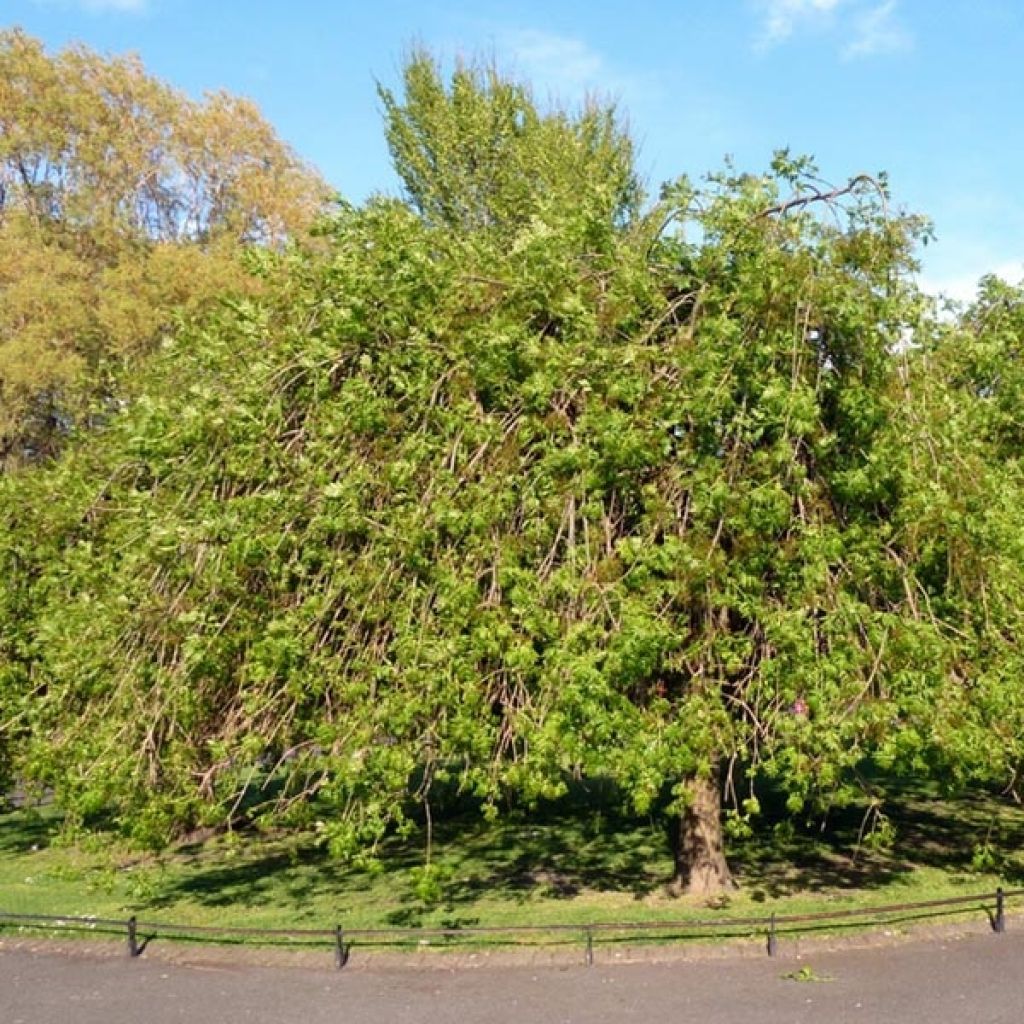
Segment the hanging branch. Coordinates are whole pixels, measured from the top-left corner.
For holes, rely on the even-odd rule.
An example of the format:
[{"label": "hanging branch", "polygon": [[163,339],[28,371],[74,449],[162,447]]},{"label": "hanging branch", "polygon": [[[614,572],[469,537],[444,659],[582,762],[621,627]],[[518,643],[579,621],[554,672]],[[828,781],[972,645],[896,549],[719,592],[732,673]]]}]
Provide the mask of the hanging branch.
[{"label": "hanging branch", "polygon": [[870,174],[862,173],[850,179],[846,184],[827,191],[817,189],[805,195],[799,195],[762,210],[755,219],[760,219],[775,215],[781,215],[817,202],[831,203],[854,192],[860,185],[867,184],[875,188],[881,198],[883,216],[888,217],[886,194],[880,182]]}]

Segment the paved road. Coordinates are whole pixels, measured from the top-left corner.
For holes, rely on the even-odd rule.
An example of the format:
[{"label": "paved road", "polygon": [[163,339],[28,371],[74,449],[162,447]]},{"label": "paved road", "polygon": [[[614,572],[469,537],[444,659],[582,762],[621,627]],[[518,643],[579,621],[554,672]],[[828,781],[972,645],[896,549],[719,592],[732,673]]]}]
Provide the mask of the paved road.
[{"label": "paved road", "polygon": [[[491,966],[482,969],[348,967],[342,972],[304,968],[271,968],[240,965],[192,966],[145,958],[136,961],[0,949],[0,1020],[5,1024],[174,1024],[235,1024],[320,1024],[326,1022],[401,1024],[563,1024],[627,1024],[634,1021],[646,1024],[742,1024],[890,1024],[925,1021],[932,1024],[1019,1024],[1024,1018],[1024,936],[1024,932],[921,940],[886,948],[811,952],[798,959],[783,956],[660,963],[557,967]],[[822,980],[800,981],[783,976],[803,969]]]}]

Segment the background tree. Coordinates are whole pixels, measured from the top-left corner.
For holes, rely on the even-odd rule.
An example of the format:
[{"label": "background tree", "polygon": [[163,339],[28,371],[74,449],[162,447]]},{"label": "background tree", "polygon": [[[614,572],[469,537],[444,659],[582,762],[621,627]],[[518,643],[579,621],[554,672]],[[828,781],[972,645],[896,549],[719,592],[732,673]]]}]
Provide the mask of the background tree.
[{"label": "background tree", "polygon": [[16,29],[0,33],[0,366],[0,461],[9,465],[51,453],[70,424],[86,417],[94,400],[110,395],[112,377],[123,363],[150,349],[171,329],[176,312],[189,313],[204,307],[217,295],[254,287],[239,257],[249,243],[276,244],[308,226],[328,196],[324,184],[277,137],[250,102],[218,92],[197,103],[148,75],[135,58],[105,58],[80,46],[49,56],[39,43]]},{"label": "background tree", "polygon": [[603,227],[621,226],[638,213],[643,193],[635,168],[632,142],[612,107],[592,100],[576,113],[560,109],[540,112],[527,85],[502,76],[492,65],[459,64],[447,84],[437,63],[427,52],[415,52],[404,67],[402,97],[381,86],[378,91],[384,106],[386,134],[393,161],[412,207],[429,223],[462,233],[483,230],[513,233],[538,218],[564,217],[574,204],[583,199],[600,207],[600,217],[593,219]]}]

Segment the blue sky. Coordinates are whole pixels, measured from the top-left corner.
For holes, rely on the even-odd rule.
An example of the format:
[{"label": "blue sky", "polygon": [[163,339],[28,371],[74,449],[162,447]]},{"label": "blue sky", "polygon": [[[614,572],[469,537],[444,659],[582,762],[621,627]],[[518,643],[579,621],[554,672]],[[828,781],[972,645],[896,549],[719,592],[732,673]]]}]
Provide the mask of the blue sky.
[{"label": "blue sky", "polygon": [[382,135],[375,80],[394,85],[407,48],[421,43],[446,58],[484,54],[534,84],[536,94],[571,102],[592,91],[616,97],[640,146],[641,166],[652,187],[683,172],[695,176],[719,167],[729,153],[740,170],[761,170],[778,147],[815,155],[824,176],[838,183],[860,171],[888,170],[897,204],[932,216],[939,240],[923,254],[927,285],[965,297],[980,274],[994,270],[1016,281],[1024,272],[1024,4],[1017,0],[632,0],[626,3],[562,0],[517,3],[384,0],[0,0],[0,25],[19,25],[55,49],[77,40],[103,52],[136,51],[152,72],[192,94],[222,88],[254,98],[282,135],[347,197],[358,201],[375,190],[396,191]]}]

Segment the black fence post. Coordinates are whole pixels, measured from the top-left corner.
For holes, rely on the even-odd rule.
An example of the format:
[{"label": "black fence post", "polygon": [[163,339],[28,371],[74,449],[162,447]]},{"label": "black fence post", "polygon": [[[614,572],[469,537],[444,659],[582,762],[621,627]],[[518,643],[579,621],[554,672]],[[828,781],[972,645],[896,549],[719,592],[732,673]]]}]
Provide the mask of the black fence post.
[{"label": "black fence post", "polygon": [[594,961],[593,944],[593,931],[591,928],[587,928],[585,933],[586,935],[586,962],[587,966],[593,966]]},{"label": "black fence post", "polygon": [[141,954],[137,940],[137,918],[133,915],[127,920],[127,947],[129,958],[136,958]]},{"label": "black fence post", "polygon": [[776,915],[774,912],[771,914],[767,942],[767,953],[769,957],[774,957],[777,953]]},{"label": "black fence post", "polygon": [[335,965],[338,970],[342,969],[348,961],[349,951],[344,942],[343,928],[338,924],[335,929]]},{"label": "black fence post", "polygon": [[1000,934],[1005,932],[1005,896],[1003,888],[1001,886],[996,889],[996,902],[995,915],[993,921],[993,930]]}]

